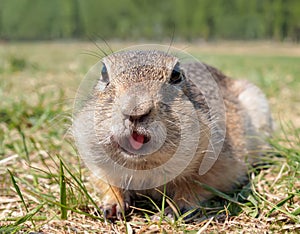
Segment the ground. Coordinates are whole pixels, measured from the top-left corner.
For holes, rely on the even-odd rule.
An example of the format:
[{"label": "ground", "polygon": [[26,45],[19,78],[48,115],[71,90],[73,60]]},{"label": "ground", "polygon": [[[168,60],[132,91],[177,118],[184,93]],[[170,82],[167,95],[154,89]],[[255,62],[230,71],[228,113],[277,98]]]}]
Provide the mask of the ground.
[{"label": "ground", "polygon": [[[299,45],[284,43],[258,42],[227,42],[174,44],[177,48],[185,50],[204,62],[213,65],[232,77],[248,79],[261,88],[266,94],[271,106],[274,119],[276,123],[276,132],[270,142],[274,149],[267,162],[255,170],[249,172],[250,183],[239,190],[227,195],[214,190],[217,197],[203,205],[203,215],[189,223],[184,223],[181,216],[175,221],[166,220],[150,221],[151,211],[135,211],[126,221],[111,223],[103,221],[102,217],[96,214],[99,202],[99,198],[89,182],[90,174],[81,161],[68,131],[72,117],[72,107],[78,86],[89,68],[98,61],[97,53],[102,56],[101,51],[91,42],[56,42],[16,43],[0,42],[0,49],[0,233],[20,232],[47,233],[103,233],[107,232],[126,233],[171,233],[175,232],[182,233],[296,233],[300,231],[300,94],[300,49]],[[114,51],[131,43],[108,43]],[[98,46],[109,53],[109,48],[99,41]],[[154,206],[154,213],[163,208]]]}]

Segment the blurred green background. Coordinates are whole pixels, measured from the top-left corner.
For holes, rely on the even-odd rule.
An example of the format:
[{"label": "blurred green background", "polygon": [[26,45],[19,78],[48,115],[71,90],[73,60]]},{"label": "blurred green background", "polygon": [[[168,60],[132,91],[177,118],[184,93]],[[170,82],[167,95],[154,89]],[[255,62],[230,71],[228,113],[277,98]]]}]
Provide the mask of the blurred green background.
[{"label": "blurred green background", "polygon": [[294,0],[187,0],[154,0],[150,1],[142,0],[111,0],[107,1],[99,0],[87,0],[83,1],[77,0],[0,0],[0,40],[38,40],[61,39],[84,39],[95,36],[110,39],[134,40],[141,39],[153,40],[162,39],[170,39],[174,32],[174,37],[183,40],[195,40],[200,39],[211,40],[220,39],[279,40],[300,41],[300,0]]}]

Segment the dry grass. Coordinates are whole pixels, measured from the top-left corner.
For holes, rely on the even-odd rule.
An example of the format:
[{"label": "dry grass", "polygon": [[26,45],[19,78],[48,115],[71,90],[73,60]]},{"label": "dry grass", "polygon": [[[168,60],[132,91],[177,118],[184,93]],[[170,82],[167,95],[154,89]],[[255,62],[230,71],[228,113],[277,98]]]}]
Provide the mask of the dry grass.
[{"label": "dry grass", "polygon": [[[126,233],[170,233],[174,232],[199,233],[237,233],[282,233],[297,233],[300,229],[300,106],[300,96],[297,92],[300,88],[300,56],[299,47],[291,44],[251,43],[231,43],[225,42],[214,44],[202,44],[190,46],[186,49],[202,60],[219,68],[226,73],[235,77],[246,77],[259,86],[265,91],[270,101],[278,129],[277,133],[271,142],[274,147],[273,157],[269,159],[270,163],[264,169],[249,173],[252,182],[230,195],[230,199],[217,198],[203,205],[206,215],[197,218],[194,222],[185,224],[180,218],[174,222],[170,221],[151,221],[145,212],[134,212],[127,221],[106,224],[95,212],[100,201],[89,180],[89,173],[82,165],[67,131],[70,121],[73,100],[78,86],[88,69],[97,61],[96,57],[82,54],[87,50],[96,51],[95,46],[91,43],[24,43],[0,44],[0,96],[1,100],[0,113],[0,233],[18,232],[71,233],[102,233],[107,232]],[[122,44],[113,44],[112,48],[121,48]],[[67,220],[63,219],[63,212],[67,212]],[[186,46],[178,45],[179,49]]]}]

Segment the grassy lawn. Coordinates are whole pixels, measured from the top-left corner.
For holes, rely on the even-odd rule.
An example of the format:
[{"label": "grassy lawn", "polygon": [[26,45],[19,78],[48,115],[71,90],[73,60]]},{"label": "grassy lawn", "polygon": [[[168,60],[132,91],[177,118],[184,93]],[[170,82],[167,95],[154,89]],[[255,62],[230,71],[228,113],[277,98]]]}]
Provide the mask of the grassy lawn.
[{"label": "grassy lawn", "polygon": [[[49,43],[0,43],[0,223],[0,233],[6,233],[22,231],[27,232],[32,231],[49,233],[118,232],[122,233],[167,232],[185,232],[189,233],[216,232],[233,233],[240,232],[251,233],[278,232],[295,233],[300,230],[300,54],[299,45],[263,43],[230,43],[202,44],[185,47],[187,45],[177,45],[206,63],[213,65],[232,77],[248,79],[264,90],[270,103],[277,128],[274,138],[270,140],[274,148],[274,152],[269,160],[271,163],[263,166],[263,170],[249,172],[251,182],[240,190],[227,196],[223,194],[206,204],[208,208],[203,207],[204,216],[192,223],[185,224],[180,217],[176,222],[161,221],[151,221],[144,212],[136,212],[126,221],[110,224],[103,221],[101,217],[95,214],[99,200],[92,184],[88,183],[91,176],[80,160],[68,130],[71,123],[73,101],[78,87],[85,74],[92,65],[97,62],[98,58],[87,54],[98,50],[93,43]],[[112,44],[114,50],[127,45]],[[100,43],[101,48],[108,48]]]}]

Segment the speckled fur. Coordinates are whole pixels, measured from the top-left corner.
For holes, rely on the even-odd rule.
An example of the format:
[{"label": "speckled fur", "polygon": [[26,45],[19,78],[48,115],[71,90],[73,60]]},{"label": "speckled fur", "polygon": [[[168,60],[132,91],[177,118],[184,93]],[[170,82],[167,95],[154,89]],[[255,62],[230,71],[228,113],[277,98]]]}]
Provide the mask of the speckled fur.
[{"label": "speckled fur", "polygon": [[[102,155],[97,153],[99,143],[106,146],[106,152],[120,164],[126,167],[136,169],[146,169],[153,168],[167,161],[174,154],[180,138],[180,129],[178,120],[173,113],[182,111],[180,104],[183,96],[187,96],[197,112],[202,131],[205,132],[201,136],[195,156],[184,171],[166,185],[166,192],[177,204],[182,210],[196,207],[200,201],[210,198],[211,194],[200,186],[196,181],[203,183],[225,192],[229,191],[246,179],[248,164],[255,162],[251,158],[253,151],[258,151],[267,145],[263,139],[272,132],[272,121],[267,102],[261,91],[255,86],[245,81],[232,80],[213,67],[200,63],[183,64],[179,66],[184,72],[186,79],[178,88],[178,94],[172,102],[169,109],[160,104],[161,98],[158,94],[163,85],[167,83],[173,68],[179,59],[166,53],[157,51],[131,51],[113,54],[103,59],[110,78],[110,83],[104,92],[100,92],[94,89],[92,97],[75,117],[73,127],[75,137],[80,143],[79,147],[81,152],[96,154],[99,161],[103,160]],[[122,121],[111,128],[112,116],[122,116],[122,111],[126,113],[126,108],[131,108],[132,101],[138,95],[142,104],[150,101],[148,106],[142,105],[133,111],[143,113],[152,110],[144,122],[140,123],[142,131],[146,131],[148,125],[154,120],[163,121],[168,131],[168,137],[162,148],[152,154],[145,159],[131,158],[110,142],[112,137],[127,133]],[[203,88],[213,102],[218,92],[205,83],[209,73],[216,82],[225,105],[226,113],[226,136],[222,150],[217,160],[206,174],[199,176],[199,168],[203,159],[204,151],[207,147],[209,142],[211,121],[209,108],[205,102],[203,94],[192,84],[191,79],[202,79]],[[95,184],[102,195],[102,207],[107,218],[117,214],[120,218],[121,210],[126,210],[138,197],[137,193],[146,194],[156,200],[161,200],[161,194],[154,189],[150,189],[143,191],[128,190],[112,186],[98,180]],[[87,126],[89,121],[87,114],[91,109],[95,111],[97,140],[90,133],[91,129]],[[146,183],[156,179],[155,177],[163,176],[163,173],[144,179],[141,183]],[[136,96],[131,98],[131,88],[135,84],[139,84],[139,89],[132,90]],[[111,106],[116,103],[119,108],[112,110]],[[99,168],[100,173],[105,174],[105,168]],[[255,140],[249,136],[259,137],[259,140]],[[163,190],[163,185],[157,189]],[[251,97],[251,103],[247,97]]]}]

